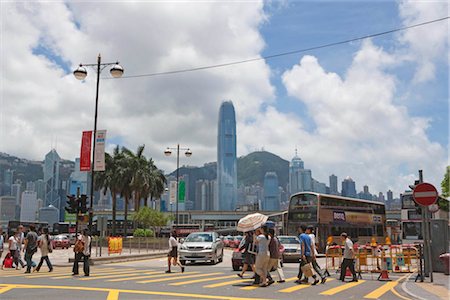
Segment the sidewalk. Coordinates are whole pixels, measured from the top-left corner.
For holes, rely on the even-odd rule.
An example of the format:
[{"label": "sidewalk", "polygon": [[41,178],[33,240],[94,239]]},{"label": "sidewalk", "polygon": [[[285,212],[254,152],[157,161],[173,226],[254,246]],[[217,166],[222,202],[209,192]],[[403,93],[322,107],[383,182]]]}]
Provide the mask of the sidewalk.
[{"label": "sidewalk", "polygon": [[[93,265],[101,264],[105,264],[113,262],[122,262],[143,259],[157,257],[165,257],[167,254],[167,250],[162,250],[130,249],[124,249],[122,254],[114,254],[108,255],[108,248],[102,246],[102,255],[100,258],[100,248],[95,248],[95,246],[92,250],[91,261]],[[53,266],[59,267],[66,266],[71,266],[73,262],[74,257],[73,246],[68,249],[54,249],[52,253],[49,253],[49,258]],[[33,262],[39,263],[41,256],[39,250],[33,257]],[[24,254],[22,251],[21,256],[24,262]],[[44,262],[43,268],[46,268],[46,263]],[[2,256],[1,260],[3,260],[5,253]]]},{"label": "sidewalk", "polygon": [[402,290],[415,299],[424,300],[439,300],[443,299],[447,300],[450,299],[450,292],[449,288],[450,284],[450,276],[443,273],[433,273],[433,283],[431,283],[429,277],[425,277],[424,282],[420,282],[419,279],[416,283],[415,280],[417,273],[412,273],[402,284]]}]

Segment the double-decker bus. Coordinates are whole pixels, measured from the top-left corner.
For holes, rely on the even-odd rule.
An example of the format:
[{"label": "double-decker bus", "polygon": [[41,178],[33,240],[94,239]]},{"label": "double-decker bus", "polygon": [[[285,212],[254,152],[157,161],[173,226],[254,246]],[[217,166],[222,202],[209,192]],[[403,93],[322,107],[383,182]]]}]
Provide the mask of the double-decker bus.
[{"label": "double-decker bus", "polygon": [[327,241],[332,241],[338,244],[340,243],[339,237],[342,232],[346,232],[352,239],[360,244],[371,243],[374,237],[378,243],[383,243],[386,234],[385,225],[386,220],[385,211],[385,204],[378,202],[345,197],[309,192],[300,192],[291,196],[288,211],[287,230],[289,235],[297,235],[297,229],[301,224],[308,225],[312,225],[316,230],[316,235],[318,244],[321,250],[325,249]]},{"label": "double-decker bus", "polygon": [[28,231],[30,225],[34,225],[37,231],[40,228],[48,227],[48,223],[46,222],[41,222],[21,221],[10,221],[8,222],[8,226],[7,233],[8,231],[8,236],[12,236],[20,225],[22,225],[24,227],[25,231]]}]

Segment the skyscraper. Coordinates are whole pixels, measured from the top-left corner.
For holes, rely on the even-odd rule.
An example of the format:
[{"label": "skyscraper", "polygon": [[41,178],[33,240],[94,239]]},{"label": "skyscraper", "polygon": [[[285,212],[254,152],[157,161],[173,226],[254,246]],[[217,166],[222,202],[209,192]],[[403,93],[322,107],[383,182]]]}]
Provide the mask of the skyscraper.
[{"label": "skyscraper", "polygon": [[280,208],[280,195],[279,190],[278,177],[275,172],[266,172],[264,179],[264,199],[262,205],[262,210],[269,211],[278,211]]},{"label": "skyscraper", "polygon": [[355,183],[352,178],[348,176],[342,183],[342,196],[356,198],[357,194],[356,192]]},{"label": "skyscraper", "polygon": [[22,193],[22,203],[20,213],[20,221],[35,221],[37,216],[38,209],[37,194],[35,191],[31,191],[27,190]]},{"label": "skyscraper", "polygon": [[330,194],[334,195],[338,195],[339,194],[338,189],[338,183],[337,185],[338,180],[337,176],[333,174],[329,176],[330,192]]},{"label": "skyscraper", "polygon": [[52,205],[58,209],[60,208],[60,203],[59,188],[60,190],[59,175],[60,163],[61,159],[55,149],[52,149],[45,157],[44,162],[44,166],[43,174],[44,172],[45,192],[45,206]]},{"label": "skyscraper", "polygon": [[313,191],[312,174],[311,169],[304,169],[304,163],[301,159],[297,154],[297,150],[296,149],[294,158],[291,161],[289,168],[289,179],[290,193],[291,195],[298,192],[309,191]]},{"label": "skyscraper", "polygon": [[236,209],[237,195],[237,171],[236,136],[236,127],[235,112],[233,104],[231,101],[224,101],[221,106],[219,111],[218,132],[218,137],[217,154],[218,152],[217,167],[218,193],[218,206],[219,210],[228,211],[232,211]]}]

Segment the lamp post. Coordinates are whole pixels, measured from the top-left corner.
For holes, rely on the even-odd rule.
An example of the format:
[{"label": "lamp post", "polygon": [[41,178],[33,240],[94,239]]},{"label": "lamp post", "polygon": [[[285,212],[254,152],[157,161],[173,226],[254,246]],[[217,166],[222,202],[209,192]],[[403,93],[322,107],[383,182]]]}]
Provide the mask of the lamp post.
[{"label": "lamp post", "polygon": [[176,177],[177,181],[176,194],[176,208],[175,225],[178,226],[178,209],[179,189],[179,158],[180,150],[184,150],[185,151],[185,155],[186,157],[190,157],[192,155],[192,151],[188,148],[180,148],[179,144],[178,143],[176,148],[167,147],[164,153],[166,156],[170,156],[172,154],[172,150],[176,150],[177,152],[177,162]]},{"label": "lamp post", "polygon": [[94,166],[95,160],[96,136],[97,126],[98,104],[99,87],[100,79],[100,74],[105,67],[109,66],[113,66],[110,70],[110,74],[115,78],[120,78],[123,74],[124,70],[122,66],[119,65],[119,62],[107,63],[101,63],[101,56],[99,53],[96,64],[80,64],[79,66],[73,73],[76,79],[80,80],[84,80],[87,76],[87,71],[85,67],[96,67],[97,77],[96,88],[95,109],[94,124],[93,139],[94,137],[93,144],[92,154],[91,177],[90,201],[89,216],[89,230],[92,235],[93,209],[93,203],[94,181]]}]

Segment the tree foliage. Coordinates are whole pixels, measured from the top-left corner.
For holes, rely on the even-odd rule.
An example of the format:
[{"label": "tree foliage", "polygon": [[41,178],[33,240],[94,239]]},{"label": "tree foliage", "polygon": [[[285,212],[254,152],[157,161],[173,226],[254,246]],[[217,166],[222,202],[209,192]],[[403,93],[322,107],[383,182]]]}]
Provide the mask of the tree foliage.
[{"label": "tree foliage", "polygon": [[449,210],[449,200],[445,198],[450,198],[450,190],[449,192],[450,186],[450,166],[447,166],[446,171],[444,178],[441,183],[442,192],[442,196],[438,200],[438,205],[440,209],[445,211],[448,212]]},{"label": "tree foliage", "polygon": [[162,213],[151,208],[145,206],[140,208],[138,212],[134,215],[134,221],[138,222],[140,224],[145,228],[151,228],[155,229],[159,227],[162,227],[167,225],[170,219],[169,217]]}]

